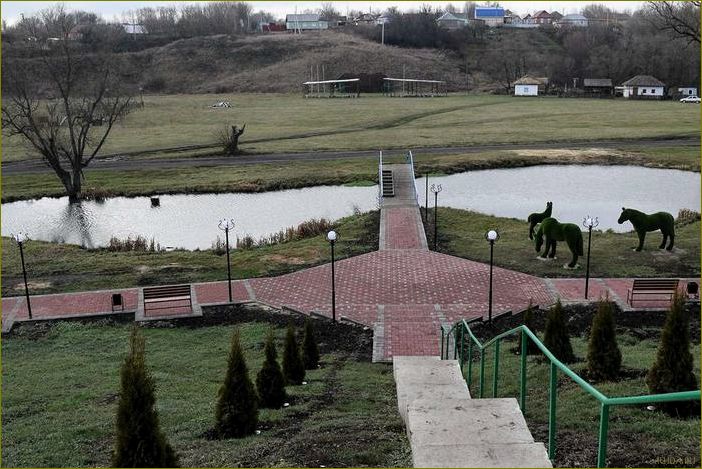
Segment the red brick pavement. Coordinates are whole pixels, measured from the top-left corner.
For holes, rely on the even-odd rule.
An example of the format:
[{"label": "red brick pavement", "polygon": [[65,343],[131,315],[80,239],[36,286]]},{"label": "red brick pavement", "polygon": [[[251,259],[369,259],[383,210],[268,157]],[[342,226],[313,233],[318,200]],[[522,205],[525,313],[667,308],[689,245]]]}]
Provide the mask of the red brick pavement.
[{"label": "red brick pavement", "polygon": [[419,249],[423,248],[420,238],[419,230],[422,226],[419,217],[419,213],[417,207],[393,207],[389,208],[383,208],[387,213],[386,217],[387,221],[386,231],[387,235],[386,249]]},{"label": "red brick pavement", "polygon": [[[409,249],[377,251],[337,262],[337,317],[344,316],[370,326],[383,325],[386,358],[396,354],[437,354],[440,321],[453,322],[461,318],[481,316],[487,313],[488,265],[430,251]],[[234,301],[245,301],[256,299],[275,306],[289,306],[305,312],[316,311],[331,317],[331,270],[328,264],[273,278],[262,278],[233,282]],[[549,305],[557,296],[569,301],[583,300],[583,279],[551,279],[552,291],[543,279],[495,267],[493,314],[524,309],[531,300],[534,304]],[[110,291],[100,291],[38,296],[32,297],[33,317],[37,319],[97,314],[111,311]],[[631,287],[632,279],[592,279],[589,299],[595,300],[607,290],[625,301],[627,288]],[[198,304],[227,302],[227,281],[194,285]],[[23,297],[2,298],[3,319],[27,319],[26,306]],[[127,310],[136,310],[138,298],[138,289],[119,290],[124,295]],[[636,307],[666,307],[665,303],[642,303]],[[150,316],[174,315],[175,310],[153,312]],[[385,305],[384,314],[378,314],[378,305]]]}]

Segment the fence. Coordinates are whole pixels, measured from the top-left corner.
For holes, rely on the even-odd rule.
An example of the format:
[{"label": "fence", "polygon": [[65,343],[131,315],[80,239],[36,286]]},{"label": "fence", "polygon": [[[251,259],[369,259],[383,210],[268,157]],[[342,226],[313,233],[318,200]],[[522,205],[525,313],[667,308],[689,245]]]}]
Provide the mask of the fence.
[{"label": "fence", "polygon": [[[477,339],[470,328],[470,322],[463,320],[454,325],[447,331],[441,325],[441,359],[448,359],[453,349],[453,358],[458,359],[462,373],[467,359],[467,376],[466,381],[469,389],[472,383],[473,345],[477,347],[479,354],[479,371],[478,398],[484,398],[485,366],[485,349],[494,346],[494,362],[492,382],[492,397],[496,397],[498,384],[500,341],[509,336],[521,334],[519,406],[524,413],[526,409],[526,390],[527,340],[533,341],[550,363],[549,388],[548,450],[549,458],[553,460],[555,456],[557,383],[557,374],[559,370],[574,381],[600,403],[597,468],[605,467],[606,461],[609,414],[610,407],[625,405],[637,405],[690,400],[700,400],[700,390],[651,395],[618,397],[608,397],[587,382],[555,357],[529,328],[522,325],[497,335],[484,344]],[[464,340],[466,333],[469,338],[467,348]]]}]

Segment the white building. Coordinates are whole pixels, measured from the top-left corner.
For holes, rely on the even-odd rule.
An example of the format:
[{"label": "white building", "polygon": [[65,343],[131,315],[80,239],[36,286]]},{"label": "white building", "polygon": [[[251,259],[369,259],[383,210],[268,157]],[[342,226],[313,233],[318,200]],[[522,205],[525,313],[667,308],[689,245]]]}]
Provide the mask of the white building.
[{"label": "white building", "polygon": [[514,89],[514,96],[538,96],[540,92],[543,93],[548,82],[547,78],[532,77],[527,75],[514,82],[512,85]]},{"label": "white building", "polygon": [[557,26],[562,27],[562,26],[571,27],[589,27],[589,20],[584,16],[580,14],[567,14],[557,21]]},{"label": "white building", "polygon": [[680,94],[684,97],[689,96],[698,96],[696,87],[680,87],[677,89],[679,94]]},{"label": "white building", "polygon": [[665,88],[665,84],[653,76],[645,75],[638,75],[624,82],[621,86],[624,98],[633,99],[663,99]]},{"label": "white building", "polygon": [[321,30],[326,30],[329,26],[327,21],[321,18],[319,14],[288,14],[286,17],[286,29],[289,31]]}]

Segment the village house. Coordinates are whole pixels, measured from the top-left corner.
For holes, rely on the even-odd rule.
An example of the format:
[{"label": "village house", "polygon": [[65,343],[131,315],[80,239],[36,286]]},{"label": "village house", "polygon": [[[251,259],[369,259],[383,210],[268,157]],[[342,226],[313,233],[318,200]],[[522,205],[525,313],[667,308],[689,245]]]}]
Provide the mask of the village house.
[{"label": "village house", "polygon": [[356,17],[352,21],[354,25],[370,25],[377,24],[378,19],[380,16],[379,14],[369,13],[363,13]]},{"label": "village house", "polygon": [[645,75],[638,75],[622,83],[621,88],[623,97],[630,99],[664,99],[665,84],[653,76]]},{"label": "village house", "polygon": [[445,28],[449,30],[454,30],[459,29],[465,27],[468,23],[468,21],[464,14],[447,12],[440,17],[436,20],[438,25]]},{"label": "village house", "polygon": [[552,18],[551,14],[544,10],[538,12],[532,17],[534,22],[535,23],[540,25],[545,24],[551,24],[552,22]]},{"label": "village house", "polygon": [[514,96],[537,96],[541,93],[545,93],[548,82],[548,78],[542,77],[534,77],[526,75],[512,83],[514,90]]},{"label": "village house", "polygon": [[505,12],[503,8],[498,6],[493,7],[491,6],[475,6],[475,10],[474,17],[476,20],[480,20],[484,22],[487,26],[491,27],[500,26],[504,24],[504,20]]},{"label": "village house", "polygon": [[553,23],[555,23],[561,20],[564,17],[558,11],[555,11],[551,12],[551,18]]},{"label": "village house", "polygon": [[288,14],[286,17],[286,30],[291,31],[323,30],[325,30],[329,28],[328,22],[321,18],[319,14]]},{"label": "village house", "polygon": [[698,96],[697,91],[698,91],[697,87],[678,87],[677,89],[678,93],[681,97],[694,96]]},{"label": "village house", "polygon": [[567,14],[555,23],[557,27],[589,27],[589,21],[586,17],[581,14]]}]

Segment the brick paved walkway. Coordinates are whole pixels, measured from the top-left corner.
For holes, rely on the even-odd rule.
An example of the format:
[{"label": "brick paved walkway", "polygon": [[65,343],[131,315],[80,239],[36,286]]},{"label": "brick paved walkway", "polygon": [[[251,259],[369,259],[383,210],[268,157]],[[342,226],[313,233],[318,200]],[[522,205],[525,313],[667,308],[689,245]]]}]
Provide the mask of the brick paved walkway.
[{"label": "brick paved walkway", "polygon": [[[337,317],[343,316],[374,328],[375,360],[389,359],[394,355],[437,355],[439,350],[439,325],[452,323],[462,318],[472,318],[486,314],[488,295],[488,265],[427,250],[418,208],[414,200],[401,197],[383,204],[381,219],[385,219],[381,244],[381,250],[336,262],[336,291]],[[331,267],[327,264],[277,277],[233,281],[233,298],[235,302],[258,301],[277,307],[287,306],[307,313],[313,311],[331,317]],[[530,301],[539,305],[550,305],[558,297],[567,302],[584,301],[584,279],[544,279],[501,268],[495,268],[493,313],[523,310]],[[193,314],[190,310],[155,312],[144,316],[139,310],[139,288],[32,296],[33,319],[50,319],[111,314],[111,293],[118,292],[124,296],[126,314],[135,314],[137,319],[158,319],[166,315]],[[590,300],[607,294],[625,308],[626,294],[632,279],[593,279],[590,283]],[[200,314],[202,305],[228,302],[227,282],[194,284],[195,315]],[[23,297],[2,298],[2,315],[3,331],[8,330],[14,321],[28,319],[26,303]],[[659,303],[642,303],[636,307],[666,306]],[[405,178],[406,185],[412,180]]]}]

